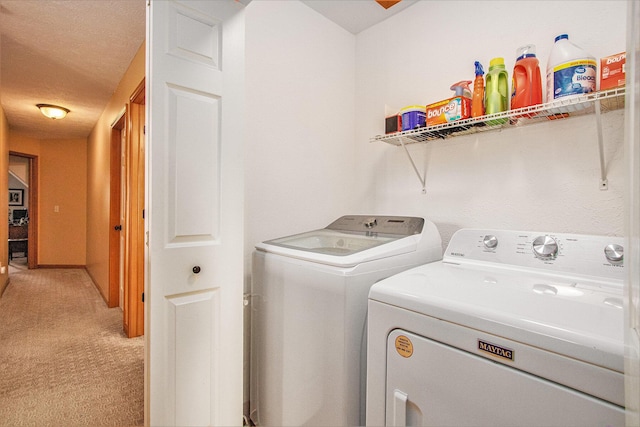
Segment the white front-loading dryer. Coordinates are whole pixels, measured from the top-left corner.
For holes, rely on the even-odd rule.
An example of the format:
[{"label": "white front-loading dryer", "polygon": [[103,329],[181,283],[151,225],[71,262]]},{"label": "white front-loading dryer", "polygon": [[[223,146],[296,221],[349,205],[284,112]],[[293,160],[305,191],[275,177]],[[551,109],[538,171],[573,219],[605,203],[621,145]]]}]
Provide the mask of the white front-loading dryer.
[{"label": "white front-loading dryer", "polygon": [[623,319],[623,259],[622,238],[533,232],[463,229],[454,234],[441,261],[411,269],[377,283],[370,289],[368,324],[367,425],[476,426],[560,426],[585,425],[624,426]]},{"label": "white front-loading dryer", "polygon": [[258,244],[253,255],[252,282],[250,397],[251,420],[259,426],[363,426],[365,413],[366,331],[367,296],[370,288],[375,282],[412,267],[441,259],[442,255],[441,238],[434,224],[422,218],[411,217],[350,215],[340,218],[326,228],[281,238]]}]

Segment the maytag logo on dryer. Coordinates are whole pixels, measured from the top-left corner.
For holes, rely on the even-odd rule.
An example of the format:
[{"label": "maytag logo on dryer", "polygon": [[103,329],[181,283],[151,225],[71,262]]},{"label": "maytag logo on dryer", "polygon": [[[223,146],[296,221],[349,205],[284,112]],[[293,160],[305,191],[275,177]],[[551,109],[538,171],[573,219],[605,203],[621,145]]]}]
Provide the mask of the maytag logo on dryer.
[{"label": "maytag logo on dryer", "polygon": [[500,346],[490,343],[478,339],[478,349],[488,353],[495,356],[512,361],[514,360],[514,351],[508,348]]},{"label": "maytag logo on dryer", "polygon": [[464,253],[456,252],[450,252],[450,255],[453,256],[461,257],[465,257],[465,254]]}]

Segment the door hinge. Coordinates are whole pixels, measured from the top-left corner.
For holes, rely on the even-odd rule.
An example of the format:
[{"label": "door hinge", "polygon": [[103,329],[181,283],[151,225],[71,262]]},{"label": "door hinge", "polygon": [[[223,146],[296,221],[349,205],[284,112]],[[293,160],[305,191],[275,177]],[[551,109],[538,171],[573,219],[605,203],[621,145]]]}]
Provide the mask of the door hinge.
[{"label": "door hinge", "polygon": [[143,209],[142,212],[142,219],[145,219],[145,209]]},{"label": "door hinge", "polygon": [[145,294],[143,291],[142,296],[142,301],[144,304],[145,300]]}]

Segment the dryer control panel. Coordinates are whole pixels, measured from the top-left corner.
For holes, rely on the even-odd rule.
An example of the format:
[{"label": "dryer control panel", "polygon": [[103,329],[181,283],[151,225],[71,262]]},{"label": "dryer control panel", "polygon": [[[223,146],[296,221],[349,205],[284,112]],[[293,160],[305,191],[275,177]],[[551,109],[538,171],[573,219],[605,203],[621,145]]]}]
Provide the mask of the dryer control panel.
[{"label": "dryer control panel", "polygon": [[624,250],[622,237],[526,231],[467,229],[461,229],[453,235],[445,253],[443,261],[453,263],[496,263],[518,267],[541,269],[561,273],[581,274],[622,280],[624,276]]}]

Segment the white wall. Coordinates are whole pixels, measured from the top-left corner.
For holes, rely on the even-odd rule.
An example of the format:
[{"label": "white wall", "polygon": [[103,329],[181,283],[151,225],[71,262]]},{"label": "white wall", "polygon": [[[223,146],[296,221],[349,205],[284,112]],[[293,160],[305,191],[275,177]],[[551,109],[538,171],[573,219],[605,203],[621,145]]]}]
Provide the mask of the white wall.
[{"label": "white wall", "polygon": [[533,2],[511,1],[423,1],[357,35],[357,85],[356,100],[358,119],[356,134],[358,191],[353,195],[363,212],[423,215],[435,222],[442,234],[445,247],[455,230],[464,227],[484,227],[563,232],[623,235],[623,191],[624,187],[622,110],[605,115],[605,137],[609,190],[601,192],[598,150],[594,116],[568,119],[499,132],[454,138],[447,141],[409,146],[419,169],[427,171],[427,194],[423,195],[418,181],[402,148],[379,142],[369,143],[370,137],[384,133],[385,106],[398,109],[408,105],[432,103],[451,96],[450,85],[461,80],[474,80],[474,60],[480,60],[487,71],[490,59],[501,55],[511,76],[518,46],[535,43],[543,74],[544,85],[547,60],[556,35],[568,32],[570,40],[598,58],[625,51],[626,1],[549,1]]},{"label": "white wall", "polygon": [[294,1],[265,1],[255,0],[247,7],[246,86],[247,97],[246,208],[247,225],[246,234],[247,252],[260,241],[327,225],[337,217],[350,212],[353,206],[350,199],[355,157],[354,95],[355,91],[355,37],[300,2]]},{"label": "white wall", "polygon": [[[355,158],[354,98],[355,94],[355,37],[298,1],[253,0],[246,8],[246,117],[245,196],[245,271],[250,272],[250,258],[254,245],[261,241],[325,226],[341,215],[351,213],[355,205],[351,199]],[[247,276],[246,291],[250,289],[250,282]],[[248,360],[245,354],[245,377]],[[248,332],[244,339],[248,349]],[[246,313],[245,328],[250,319]],[[245,401],[248,387],[245,381]]]}]

